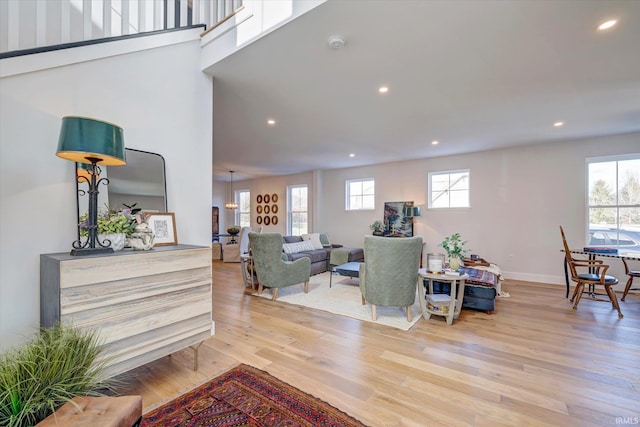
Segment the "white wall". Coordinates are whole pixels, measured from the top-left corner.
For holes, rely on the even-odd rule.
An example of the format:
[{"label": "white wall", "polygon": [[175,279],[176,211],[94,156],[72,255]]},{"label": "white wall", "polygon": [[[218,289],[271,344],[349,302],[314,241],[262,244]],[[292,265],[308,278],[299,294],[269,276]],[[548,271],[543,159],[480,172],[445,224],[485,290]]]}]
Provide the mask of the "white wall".
[{"label": "white wall", "polygon": [[[124,129],[125,146],[162,154],[166,161],[168,208],[175,213],[179,243],[209,245],[211,229],[212,90],[211,79],[199,70],[200,41],[196,32],[190,41],[84,61],[83,57],[96,58],[98,52],[110,49],[102,45],[66,50],[65,55],[74,57],[70,64],[0,78],[0,259],[0,351],[21,342],[35,331],[39,324],[39,254],[68,252],[76,234],[76,200],[73,163],[55,156],[61,120],[64,115],[83,115],[116,123]],[[34,61],[31,54],[25,61]]]},{"label": "white wall", "polygon": [[[286,185],[303,181],[310,185],[311,201],[317,200],[317,211],[312,215],[319,219],[312,230],[329,232],[333,242],[362,248],[364,234],[370,234],[369,224],[383,217],[384,201],[413,201],[422,208],[421,216],[414,219],[414,232],[426,240],[425,252],[443,252],[438,244],[448,235],[459,231],[468,242],[467,247],[484,258],[500,265],[507,278],[564,285],[562,245],[558,227],[562,224],[572,247],[583,247],[586,228],[585,205],[585,158],[640,152],[640,133],[551,143],[447,157],[424,159],[362,167],[319,171],[305,176],[286,176],[253,181],[244,185],[251,188],[253,201],[260,192],[277,192],[284,195]],[[471,209],[427,210],[427,184],[429,172],[460,169],[469,168],[471,175]],[[372,211],[345,211],[345,179],[374,178],[376,182],[376,209]],[[626,281],[621,261],[613,261],[610,272],[621,278],[622,288]],[[285,224],[280,224],[269,231],[285,232]]]}]

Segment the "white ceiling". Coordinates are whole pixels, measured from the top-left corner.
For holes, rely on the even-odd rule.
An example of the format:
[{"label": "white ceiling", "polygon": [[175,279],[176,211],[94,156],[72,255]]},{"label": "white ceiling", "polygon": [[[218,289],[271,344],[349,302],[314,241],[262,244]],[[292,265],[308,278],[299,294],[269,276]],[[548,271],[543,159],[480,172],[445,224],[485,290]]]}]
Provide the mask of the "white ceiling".
[{"label": "white ceiling", "polygon": [[[447,155],[574,138],[640,131],[640,1],[560,0],[357,1],[331,0],[207,69],[214,77],[214,179],[229,179],[228,170],[236,170],[234,180]],[[343,35],[347,43],[342,50],[329,49],[327,39],[333,34]],[[596,30],[598,23],[616,17],[619,24],[604,33]],[[389,85],[389,94],[379,95],[378,86]],[[566,122],[562,128],[552,126],[557,119]],[[272,128],[266,124],[268,117],[278,121]]]}]

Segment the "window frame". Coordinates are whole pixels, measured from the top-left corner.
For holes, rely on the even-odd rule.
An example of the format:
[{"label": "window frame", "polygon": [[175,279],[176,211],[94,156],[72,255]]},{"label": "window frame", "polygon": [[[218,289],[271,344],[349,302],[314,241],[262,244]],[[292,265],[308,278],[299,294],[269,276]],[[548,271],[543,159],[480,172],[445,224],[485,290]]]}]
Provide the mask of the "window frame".
[{"label": "window frame", "polygon": [[[287,208],[286,231],[287,235],[298,235],[305,234],[309,233],[310,222],[309,213],[309,186],[306,184],[294,184],[287,186]],[[306,210],[294,211],[292,205],[292,191],[298,189],[302,189],[303,187],[306,191]],[[304,233],[294,234],[293,227],[294,222],[293,218],[294,214],[306,214],[306,232]]]},{"label": "window frame", "polygon": [[[241,228],[246,226],[251,227],[251,191],[247,189],[234,190],[234,201],[238,207],[235,211],[234,216],[234,224],[239,226]],[[241,210],[242,202],[242,195],[246,195],[248,202],[248,210]],[[244,225],[242,220],[243,216],[247,216],[247,221]]]},{"label": "window frame", "polygon": [[[445,209],[467,209],[471,208],[471,173],[470,168],[460,169],[430,172],[428,174],[427,193],[428,205],[428,209],[436,209],[440,210]],[[433,206],[434,199],[433,196],[433,177],[438,176],[448,175],[449,181],[449,188],[445,191],[451,193],[451,175],[456,174],[462,174],[466,174],[468,182],[466,190],[467,194],[467,206],[451,206],[451,200],[450,196],[448,206]],[[453,190],[456,191],[464,191],[462,190]]]},{"label": "window frame", "polygon": [[[620,244],[620,240],[621,236],[628,236],[627,231],[635,231],[625,229],[623,224],[620,221],[620,210],[634,208],[640,209],[640,203],[634,204],[620,204],[620,198],[621,188],[619,163],[625,161],[633,160],[640,161],[640,153],[629,153],[631,154],[594,157],[585,159],[585,246],[599,246],[615,248],[624,251],[626,246],[631,245]],[[615,202],[611,204],[591,204],[590,175],[590,165],[600,163],[611,163],[615,161],[615,175],[614,179],[615,187],[613,194],[615,198]],[[591,223],[591,209],[615,209],[615,224],[607,224]],[[605,237],[601,243],[592,243],[592,235],[601,235]],[[638,179],[640,182],[640,173]]]},{"label": "window frame", "polygon": [[[360,178],[356,179],[349,179],[345,180],[345,211],[364,211],[375,210],[375,178]],[[351,206],[351,197],[352,197],[350,189],[352,183],[361,183],[361,193],[354,196],[355,197],[360,197],[362,202],[360,208]],[[369,194],[364,193],[365,182],[370,182],[372,183],[373,193]],[[368,207],[364,207],[364,197],[373,197],[373,202],[370,208]]]}]

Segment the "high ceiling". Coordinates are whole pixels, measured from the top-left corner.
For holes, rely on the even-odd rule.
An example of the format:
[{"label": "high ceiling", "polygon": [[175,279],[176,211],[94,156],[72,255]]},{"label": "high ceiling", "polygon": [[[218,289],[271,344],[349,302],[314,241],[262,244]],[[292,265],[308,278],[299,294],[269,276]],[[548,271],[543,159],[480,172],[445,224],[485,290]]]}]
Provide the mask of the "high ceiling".
[{"label": "high ceiling", "polygon": [[[214,76],[214,179],[228,179],[228,170],[236,170],[235,179],[242,179],[448,155],[592,136],[640,131],[640,1],[555,0],[357,1],[331,0],[235,53],[206,70]],[[331,35],[343,35],[346,45],[340,50],[331,49],[327,42]],[[614,18],[619,24],[605,31],[597,31],[598,23]],[[387,84],[389,92],[381,95],[377,88]],[[277,120],[274,126],[267,125],[267,119]],[[556,121],[563,121],[565,126],[553,127]]]}]

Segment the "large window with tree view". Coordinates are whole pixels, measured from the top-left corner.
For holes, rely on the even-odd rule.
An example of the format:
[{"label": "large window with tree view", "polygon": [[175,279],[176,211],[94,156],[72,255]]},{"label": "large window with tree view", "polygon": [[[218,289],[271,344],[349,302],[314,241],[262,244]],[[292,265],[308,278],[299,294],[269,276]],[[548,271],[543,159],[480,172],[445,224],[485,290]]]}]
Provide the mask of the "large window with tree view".
[{"label": "large window with tree view", "polygon": [[587,159],[587,181],[588,219],[589,227],[587,244],[593,246],[604,246],[617,248],[621,253],[630,252],[640,252],[640,154],[602,158]]}]

